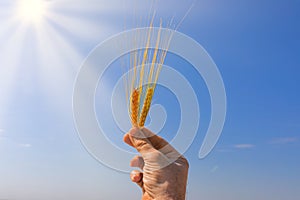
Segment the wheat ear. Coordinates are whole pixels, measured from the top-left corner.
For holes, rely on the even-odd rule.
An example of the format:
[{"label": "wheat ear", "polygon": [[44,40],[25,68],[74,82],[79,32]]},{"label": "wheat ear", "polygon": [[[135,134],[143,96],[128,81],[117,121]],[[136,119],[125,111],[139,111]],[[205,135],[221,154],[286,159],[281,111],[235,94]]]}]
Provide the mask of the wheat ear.
[{"label": "wheat ear", "polygon": [[134,89],[131,95],[130,107],[131,109],[131,117],[132,125],[134,126],[138,126],[138,116],[139,112],[140,98],[140,94],[138,89]]},{"label": "wheat ear", "polygon": [[151,103],[154,92],[154,88],[153,87],[149,87],[151,88],[148,88],[146,94],[143,105],[142,110],[140,116],[139,123],[139,127],[143,127],[145,123],[148,112],[150,108]]}]

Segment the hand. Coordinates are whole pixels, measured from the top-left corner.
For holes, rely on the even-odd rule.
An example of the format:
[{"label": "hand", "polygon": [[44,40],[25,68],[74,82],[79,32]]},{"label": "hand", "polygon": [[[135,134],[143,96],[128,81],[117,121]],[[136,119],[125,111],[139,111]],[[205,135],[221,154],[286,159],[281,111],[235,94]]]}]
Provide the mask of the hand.
[{"label": "hand", "polygon": [[124,142],[137,149],[141,156],[137,156],[132,159],[130,163],[131,167],[138,167],[143,171],[133,170],[130,175],[132,181],[136,183],[142,188],[143,194],[142,200],[185,200],[186,187],[188,172],[188,161],[181,155],[167,142],[159,136],[156,135],[146,128],[132,128],[124,137]]}]

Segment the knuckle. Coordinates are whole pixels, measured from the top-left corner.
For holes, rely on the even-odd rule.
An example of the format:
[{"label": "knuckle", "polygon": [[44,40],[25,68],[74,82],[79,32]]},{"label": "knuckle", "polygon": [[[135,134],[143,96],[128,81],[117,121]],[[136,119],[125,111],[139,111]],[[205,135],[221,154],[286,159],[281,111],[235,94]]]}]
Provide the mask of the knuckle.
[{"label": "knuckle", "polygon": [[146,150],[148,145],[147,144],[144,140],[137,140],[135,143],[135,147],[139,150]]},{"label": "knuckle", "polygon": [[189,168],[189,163],[187,159],[185,157],[181,156],[180,158],[180,162],[185,166],[188,168]]}]

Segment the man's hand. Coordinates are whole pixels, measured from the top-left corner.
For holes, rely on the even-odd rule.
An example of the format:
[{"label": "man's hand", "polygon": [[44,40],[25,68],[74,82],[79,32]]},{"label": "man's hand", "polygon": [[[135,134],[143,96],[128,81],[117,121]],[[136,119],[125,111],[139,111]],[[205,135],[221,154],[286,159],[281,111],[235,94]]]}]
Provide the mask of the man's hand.
[{"label": "man's hand", "polygon": [[186,187],[188,171],[188,161],[173,148],[170,144],[160,137],[156,135],[146,128],[132,128],[124,137],[124,142],[137,149],[141,156],[137,156],[132,159],[130,165],[133,167],[138,167],[143,171],[133,170],[130,175],[132,181],[136,183],[142,188],[143,192],[142,200],[185,200]]}]

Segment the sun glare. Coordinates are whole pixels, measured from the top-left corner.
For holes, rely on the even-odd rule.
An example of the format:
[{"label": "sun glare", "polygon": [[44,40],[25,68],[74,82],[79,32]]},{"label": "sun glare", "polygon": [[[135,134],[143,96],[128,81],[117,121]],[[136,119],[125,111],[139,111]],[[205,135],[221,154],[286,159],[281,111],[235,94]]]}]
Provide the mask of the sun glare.
[{"label": "sun glare", "polygon": [[24,22],[32,23],[36,23],[40,22],[43,18],[45,14],[45,4],[44,0],[20,0],[17,6],[17,14],[19,19]]}]

